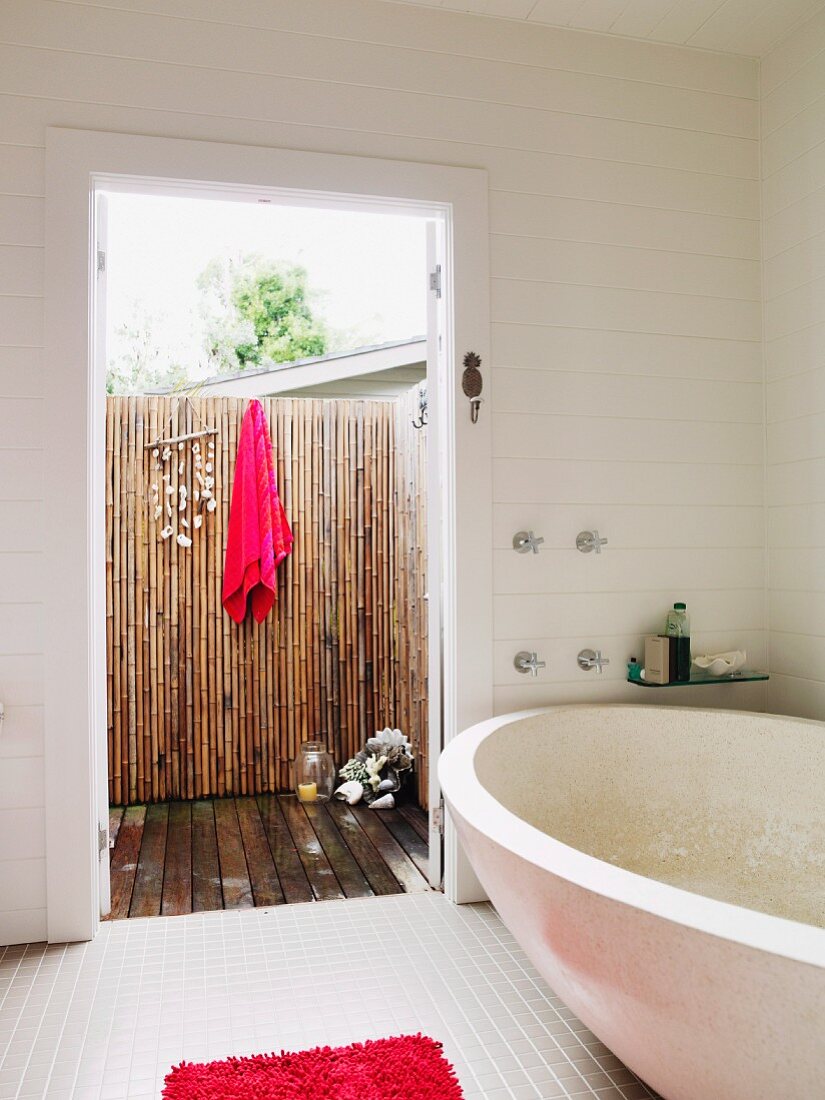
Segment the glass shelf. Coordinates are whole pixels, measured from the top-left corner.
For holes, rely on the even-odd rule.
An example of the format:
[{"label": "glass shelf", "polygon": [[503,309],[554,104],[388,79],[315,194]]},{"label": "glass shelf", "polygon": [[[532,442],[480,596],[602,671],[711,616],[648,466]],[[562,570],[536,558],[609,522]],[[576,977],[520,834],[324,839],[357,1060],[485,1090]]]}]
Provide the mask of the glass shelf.
[{"label": "glass shelf", "polygon": [[627,678],[627,682],[644,688],[670,688],[731,683],[765,681],[769,679],[769,673],[755,670],[741,669],[736,672],[720,676],[714,676],[700,669],[692,668],[689,681],[672,681],[667,684],[649,683],[643,680]]}]

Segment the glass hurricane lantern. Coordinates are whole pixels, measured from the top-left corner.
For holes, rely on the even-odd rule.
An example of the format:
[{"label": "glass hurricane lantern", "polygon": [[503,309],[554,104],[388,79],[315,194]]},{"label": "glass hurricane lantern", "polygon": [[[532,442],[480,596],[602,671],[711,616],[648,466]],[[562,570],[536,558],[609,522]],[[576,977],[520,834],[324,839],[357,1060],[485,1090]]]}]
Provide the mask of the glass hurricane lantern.
[{"label": "glass hurricane lantern", "polygon": [[336,775],[334,760],[322,741],[307,741],[301,745],[300,751],[294,762],[294,776],[295,790],[301,802],[325,802],[331,799],[335,785]]}]

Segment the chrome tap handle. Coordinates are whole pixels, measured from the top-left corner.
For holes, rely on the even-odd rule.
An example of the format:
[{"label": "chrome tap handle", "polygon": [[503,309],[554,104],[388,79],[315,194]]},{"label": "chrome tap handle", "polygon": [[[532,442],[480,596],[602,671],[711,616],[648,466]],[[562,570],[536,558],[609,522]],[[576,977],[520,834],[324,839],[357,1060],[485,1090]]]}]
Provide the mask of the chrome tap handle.
[{"label": "chrome tap handle", "polygon": [[528,651],[521,651],[514,657],[514,666],[518,672],[525,674],[529,673],[534,677],[538,677],[538,670],[546,667],[546,662],[538,660],[537,653]]},{"label": "chrome tap handle", "polygon": [[536,536],[531,529],[530,531],[519,531],[513,537],[512,545],[514,550],[519,553],[527,553],[531,551],[536,555],[539,551],[539,546],[544,543],[545,538]]},{"label": "chrome tap handle", "polygon": [[601,675],[604,667],[610,663],[609,658],[604,657],[601,650],[584,649],[577,655],[577,661],[580,668],[586,671],[591,671],[595,668]]},{"label": "chrome tap handle", "polygon": [[579,533],[576,539],[576,548],[583,553],[588,553],[594,550],[597,554],[601,554],[601,547],[608,542],[607,538],[600,538],[598,530],[594,530],[590,531],[583,531]]}]

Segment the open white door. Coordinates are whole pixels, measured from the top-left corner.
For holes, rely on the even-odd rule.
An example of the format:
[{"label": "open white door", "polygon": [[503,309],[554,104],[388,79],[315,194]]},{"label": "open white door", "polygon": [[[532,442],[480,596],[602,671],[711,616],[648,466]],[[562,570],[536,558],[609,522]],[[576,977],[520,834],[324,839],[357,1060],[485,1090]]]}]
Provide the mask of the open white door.
[{"label": "open white door", "polygon": [[[106,699],[98,694],[94,701],[93,717],[95,734],[94,742],[96,754],[96,803],[98,827],[98,892],[101,917],[108,915],[111,910],[109,847],[109,810],[107,724]],[[95,279],[92,303],[94,378],[101,382],[106,377],[107,285],[107,200],[105,194],[98,192],[94,194],[95,208],[95,234],[93,259]],[[94,618],[95,623],[105,622],[105,588],[101,591],[105,570],[104,531],[98,530],[93,552],[97,560],[91,581],[95,603],[103,602],[102,614],[99,609]],[[95,434],[105,434],[105,394],[101,392],[93,395],[94,414],[92,429]],[[94,646],[98,662],[106,662],[105,631],[95,630]],[[99,479],[93,479],[92,493],[105,493],[102,471]]]},{"label": "open white door", "polygon": [[[265,199],[328,206],[331,198],[350,208],[406,212],[443,225],[442,269],[442,298],[430,302],[437,319],[440,302],[445,319],[432,327],[433,355],[443,368],[429,395],[432,409],[431,475],[440,512],[430,544],[431,592],[439,585],[441,622],[430,627],[434,660],[443,634],[443,676],[432,675],[432,806],[439,807],[436,766],[441,742],[438,714],[442,711],[444,741],[492,714],[492,486],[490,417],[484,414],[472,423],[460,379],[462,361],[470,350],[481,358],[485,382],[489,384],[489,223],[486,173],[477,169],[363,157],[46,127],[45,271],[46,361],[52,365],[44,408],[47,463],[63,475],[45,480],[44,497],[52,531],[44,555],[46,633],[44,644],[45,809],[48,940],[55,942],[90,939],[98,928],[100,911],[108,908],[108,852],[99,850],[98,833],[107,823],[105,485],[105,411],[104,372],[105,269],[98,277],[96,250],[105,251],[104,225],[94,220],[106,211],[89,200],[100,190],[137,190],[154,193],[241,194],[244,201]],[[445,823],[443,867],[435,856],[433,876],[455,902],[477,901],[483,896],[449,819]]]},{"label": "open white door", "polygon": [[430,885],[437,889],[442,887],[444,846],[444,815],[437,765],[444,741],[443,677],[444,673],[443,582],[441,566],[443,551],[443,527],[440,514],[441,476],[445,460],[443,451],[444,379],[444,300],[442,291],[446,260],[444,222],[434,220],[427,222],[427,402],[427,578],[428,600],[428,754],[429,852],[428,875]]}]

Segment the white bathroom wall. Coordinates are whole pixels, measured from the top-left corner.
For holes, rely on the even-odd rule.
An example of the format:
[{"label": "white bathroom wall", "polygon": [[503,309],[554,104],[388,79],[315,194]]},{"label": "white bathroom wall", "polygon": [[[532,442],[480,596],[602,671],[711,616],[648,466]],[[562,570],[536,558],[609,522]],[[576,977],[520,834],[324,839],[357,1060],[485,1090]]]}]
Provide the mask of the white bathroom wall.
[{"label": "white bathroom wall", "polygon": [[[45,927],[42,753],[42,617],[38,578],[46,540],[60,539],[40,507],[44,478],[40,416],[42,396],[61,363],[42,361],[43,188],[44,128],[55,125],[268,145],[485,167],[491,183],[493,364],[485,364],[485,414],[495,424],[495,675],[498,710],[569,699],[687,699],[698,704],[760,706],[762,686],[643,693],[622,683],[624,662],[644,631],[657,630],[673,599],[687,599],[700,645],[747,645],[756,663],[764,659],[764,630],[757,65],[743,58],[365,0],[120,0],[115,8],[100,0],[4,0],[0,13],[0,694],[8,713],[0,741],[0,942],[42,937]],[[537,650],[549,665],[535,682],[515,674],[511,657],[522,647]],[[612,661],[603,677],[578,671],[574,657],[583,644],[602,648]],[[593,525],[610,539],[603,555],[584,557],[572,548],[577,531]],[[539,557],[518,557],[509,547],[515,530],[530,526],[546,540]]]},{"label": "white bathroom wall", "polygon": [[770,654],[772,673],[768,704],[775,711],[825,720],[825,12],[821,12],[765,58],[762,68],[763,183],[766,380]]}]

